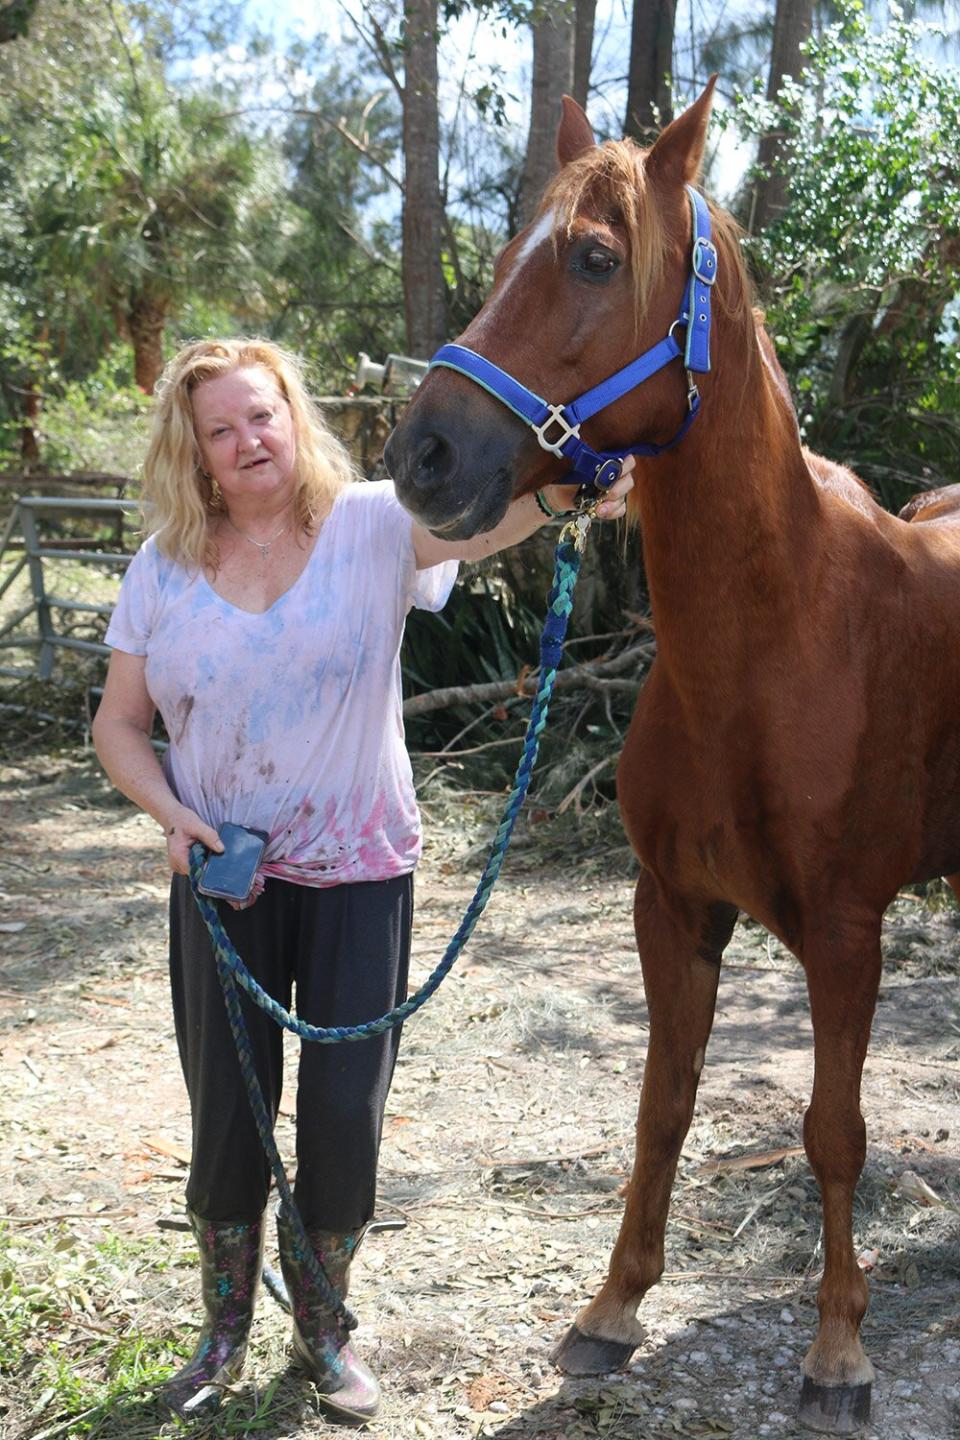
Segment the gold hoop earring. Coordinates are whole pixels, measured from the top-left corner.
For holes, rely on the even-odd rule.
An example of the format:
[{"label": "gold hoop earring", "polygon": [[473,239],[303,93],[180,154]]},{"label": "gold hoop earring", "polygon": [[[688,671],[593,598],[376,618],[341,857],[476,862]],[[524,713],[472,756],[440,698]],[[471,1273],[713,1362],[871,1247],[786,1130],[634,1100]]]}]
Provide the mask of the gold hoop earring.
[{"label": "gold hoop earring", "polygon": [[215,512],[225,509],[222,492],[217,481],[209,472],[198,466],[197,471],[203,489],[207,492],[202,497],[208,509]]}]

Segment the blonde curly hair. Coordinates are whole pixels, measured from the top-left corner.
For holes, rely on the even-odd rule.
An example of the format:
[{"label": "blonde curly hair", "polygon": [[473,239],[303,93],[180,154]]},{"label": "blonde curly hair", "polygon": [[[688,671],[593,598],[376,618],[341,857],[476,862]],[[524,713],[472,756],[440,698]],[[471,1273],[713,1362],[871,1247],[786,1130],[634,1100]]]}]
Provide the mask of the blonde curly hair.
[{"label": "blonde curly hair", "polygon": [[217,552],[210,533],[210,519],[225,513],[222,497],[203,465],[194,425],[192,394],[202,383],[251,366],[267,370],[290,408],[296,445],[295,471],[295,519],[298,527],[310,531],[344,486],[357,478],[353,461],[340,441],[332,434],[307,391],[299,359],[274,343],[254,337],[196,341],[184,347],[166,367],[157,385],[150,435],[143,467],[143,510],[145,534],[156,536],[158,548],[173,560],[191,567],[217,567]]}]

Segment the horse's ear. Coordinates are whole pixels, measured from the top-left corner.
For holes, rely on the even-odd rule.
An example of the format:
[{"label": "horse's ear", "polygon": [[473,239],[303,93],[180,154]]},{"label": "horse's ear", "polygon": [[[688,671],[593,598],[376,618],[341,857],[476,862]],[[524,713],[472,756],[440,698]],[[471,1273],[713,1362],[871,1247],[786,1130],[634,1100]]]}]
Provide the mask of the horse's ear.
[{"label": "horse's ear", "polygon": [[646,166],[648,173],[655,173],[667,180],[680,184],[693,183],[699,178],[712,104],[713,93],[717,78],[715,73],[710,78],[699,98],[684,112],[661,132],[647,155]]},{"label": "horse's ear", "polygon": [[562,98],[562,113],[557,133],[556,145],[558,162],[562,167],[596,145],[594,133],[585,113],[578,103],[565,94]]}]

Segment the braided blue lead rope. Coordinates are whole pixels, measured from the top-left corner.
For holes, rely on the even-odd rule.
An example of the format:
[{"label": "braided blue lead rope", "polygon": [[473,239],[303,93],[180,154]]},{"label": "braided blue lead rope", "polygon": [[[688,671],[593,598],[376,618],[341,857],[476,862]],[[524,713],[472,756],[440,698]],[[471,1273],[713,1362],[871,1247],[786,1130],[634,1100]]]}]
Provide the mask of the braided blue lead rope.
[{"label": "braided blue lead rope", "polygon": [[307,1041],[324,1044],[363,1040],[381,1034],[402,1023],[425,1004],[445,978],[473,932],[498,878],[518,815],[527,793],[544,727],[572,607],[572,598],[580,567],[580,554],[574,544],[563,540],[556,550],[554,579],[548,598],[547,615],[540,643],[540,683],[534,702],[514,783],[474,895],[438,966],[414,994],[382,1017],[354,1026],[314,1026],[292,1015],[260,986],[243,964],[224,929],[215,905],[196,889],[204,851],[198,844],[191,850],[191,878],[195,898],[210,934],[216,961],[275,1022]]},{"label": "braided blue lead rope", "polygon": [[252,1048],[237,989],[238,983],[264,1012],[304,1040],[327,1044],[369,1038],[395,1027],[420,1008],[438,988],[471,935],[485,907],[500,872],[514,826],[528,790],[562,654],[588,521],[574,540],[565,540],[566,530],[555,552],[555,569],[540,646],[540,686],[535,697],[514,782],[475,893],[439,965],[411,998],[376,1020],[349,1027],[317,1027],[294,1017],[262,989],[246,969],[225,931],[214,903],[197,890],[205,852],[198,843],[190,849],[190,878],[194,897],[211,936],[213,953],[253,1117],[301,1257],[325,1306],[333,1311],[345,1331],[355,1329],[357,1321],[326,1274],[316,1254],[292,1193],[274,1137],[273,1126],[256,1070]]}]

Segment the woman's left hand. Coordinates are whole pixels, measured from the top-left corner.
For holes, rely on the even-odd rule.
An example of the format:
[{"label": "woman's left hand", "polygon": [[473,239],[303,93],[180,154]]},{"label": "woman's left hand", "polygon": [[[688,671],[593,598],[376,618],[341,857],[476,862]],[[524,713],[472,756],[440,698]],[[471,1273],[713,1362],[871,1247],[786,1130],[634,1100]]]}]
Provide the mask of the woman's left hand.
[{"label": "woman's left hand", "polygon": [[[626,514],[627,498],[634,485],[635,457],[631,455],[625,458],[621,475],[609,489],[604,498],[597,507],[595,514],[598,520],[620,519]],[[544,487],[544,493],[550,504],[557,510],[565,510],[571,506],[574,492],[569,485],[549,485]]]}]

